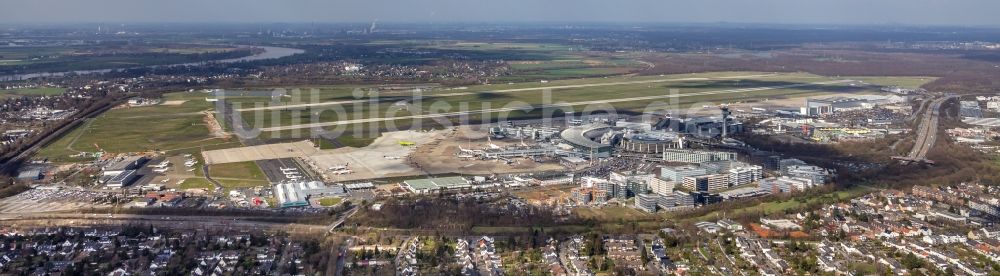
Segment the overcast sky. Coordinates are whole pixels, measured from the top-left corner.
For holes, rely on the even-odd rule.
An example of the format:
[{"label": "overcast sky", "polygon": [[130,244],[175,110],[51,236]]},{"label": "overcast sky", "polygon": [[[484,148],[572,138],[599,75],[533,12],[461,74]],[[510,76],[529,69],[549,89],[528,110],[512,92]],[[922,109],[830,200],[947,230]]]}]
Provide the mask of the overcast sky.
[{"label": "overcast sky", "polygon": [[384,22],[686,22],[731,22],[800,24],[881,24],[942,25],[981,25],[1000,26],[1000,1],[996,0],[355,0],[351,1],[323,0],[0,0],[0,23],[40,22],[45,23],[74,22],[365,22],[377,19]]}]

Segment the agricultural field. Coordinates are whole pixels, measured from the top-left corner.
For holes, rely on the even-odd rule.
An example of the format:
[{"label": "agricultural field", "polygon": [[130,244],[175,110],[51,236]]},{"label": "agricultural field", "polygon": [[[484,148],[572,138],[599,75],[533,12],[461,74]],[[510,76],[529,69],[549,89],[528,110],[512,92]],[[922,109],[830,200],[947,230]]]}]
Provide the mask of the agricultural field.
[{"label": "agricultural field", "polygon": [[143,107],[121,107],[113,109],[83,124],[54,142],[46,146],[35,157],[40,159],[47,158],[53,161],[71,161],[67,156],[83,152],[92,152],[103,151],[111,153],[122,153],[156,151],[175,153],[197,151],[205,147],[229,147],[240,146],[236,138],[220,138],[213,135],[207,126],[203,112],[213,110],[212,104],[204,100],[205,95],[201,93],[185,93],[166,93],[163,104]]}]

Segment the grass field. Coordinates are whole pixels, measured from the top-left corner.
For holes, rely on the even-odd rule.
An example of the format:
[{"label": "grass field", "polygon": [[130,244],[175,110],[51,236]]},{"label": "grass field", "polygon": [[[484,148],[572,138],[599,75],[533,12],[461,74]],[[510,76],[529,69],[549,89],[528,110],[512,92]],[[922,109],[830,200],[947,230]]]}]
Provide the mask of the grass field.
[{"label": "grass field", "polygon": [[270,183],[265,180],[259,180],[237,179],[218,179],[214,177],[212,178],[219,182],[222,187],[226,190],[245,188],[249,188],[266,186]]},{"label": "grass field", "polygon": [[251,162],[243,162],[220,164],[215,164],[210,167],[211,176],[215,178],[226,179],[224,178],[239,179],[243,179],[255,181],[266,181],[266,177],[264,174],[255,162],[249,161]]},{"label": "grass field", "polygon": [[0,98],[5,98],[21,96],[50,96],[59,95],[65,92],[66,90],[65,88],[53,87],[37,87],[35,88],[12,89],[8,90],[0,90]]},{"label": "grass field", "polygon": [[43,148],[35,157],[40,158],[49,158],[54,161],[72,161],[67,156],[80,152],[95,152],[101,150],[112,153],[155,151],[183,152],[189,149],[196,151],[202,147],[239,146],[234,138],[224,139],[213,137],[204,123],[202,111],[212,110],[213,106],[204,100],[204,94],[196,93],[172,93],[165,96],[165,101],[185,101],[179,105],[159,105],[155,106],[113,109],[83,124],[54,142]]},{"label": "grass field", "polygon": [[896,86],[913,89],[918,88],[925,84],[933,81],[937,79],[936,77],[846,77],[848,78],[865,82],[871,84],[885,86]]},{"label": "grass field", "polygon": [[264,186],[270,184],[265,175],[260,168],[255,162],[238,162],[232,163],[211,165],[210,172],[213,179],[219,182],[222,187],[227,190],[243,188],[248,188]]},{"label": "grass field", "polygon": [[180,184],[178,188],[182,190],[191,189],[205,189],[210,192],[214,191],[215,187],[213,184],[206,179],[202,178],[189,178],[184,180],[184,182]]},{"label": "grass field", "polygon": [[588,219],[592,219],[598,221],[609,222],[626,220],[634,220],[640,218],[649,218],[654,217],[648,213],[633,208],[618,206],[606,206],[608,207],[594,208],[578,208],[574,209],[575,215],[581,218]]},{"label": "grass field", "polygon": [[325,197],[327,198],[322,198],[318,200],[319,204],[322,206],[327,207],[334,206],[342,202],[342,199],[338,197]]}]

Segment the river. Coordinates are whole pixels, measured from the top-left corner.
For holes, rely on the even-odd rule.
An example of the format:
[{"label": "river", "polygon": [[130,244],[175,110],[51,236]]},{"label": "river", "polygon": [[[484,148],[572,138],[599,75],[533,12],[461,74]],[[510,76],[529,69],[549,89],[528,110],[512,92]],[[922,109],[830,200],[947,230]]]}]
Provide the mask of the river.
[{"label": "river", "polygon": [[108,73],[108,72],[132,69],[165,67],[178,66],[195,66],[210,63],[233,63],[237,62],[273,59],[304,53],[305,50],[300,49],[266,46],[239,46],[246,47],[260,48],[265,51],[254,55],[244,57],[218,60],[175,64],[142,66],[126,68],[108,69],[86,70],[59,72],[44,72],[23,74],[7,75],[0,75],[0,81],[24,80],[41,77],[57,77],[72,73],[81,74]]}]

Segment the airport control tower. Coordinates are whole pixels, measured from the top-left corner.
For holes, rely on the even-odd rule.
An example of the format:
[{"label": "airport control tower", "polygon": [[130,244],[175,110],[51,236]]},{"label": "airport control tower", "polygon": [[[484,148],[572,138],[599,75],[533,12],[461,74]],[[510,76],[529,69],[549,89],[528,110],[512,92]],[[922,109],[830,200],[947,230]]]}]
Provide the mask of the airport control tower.
[{"label": "airport control tower", "polygon": [[731,114],[731,113],[728,106],[724,105],[720,107],[722,116],[722,133],[721,138],[723,139],[727,138],[728,132],[728,120]]}]

